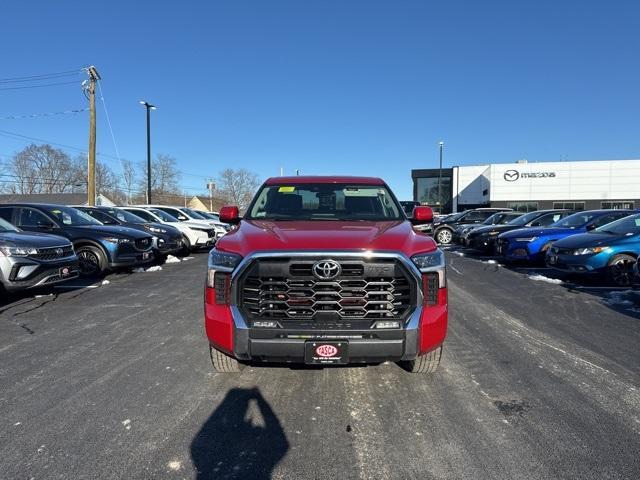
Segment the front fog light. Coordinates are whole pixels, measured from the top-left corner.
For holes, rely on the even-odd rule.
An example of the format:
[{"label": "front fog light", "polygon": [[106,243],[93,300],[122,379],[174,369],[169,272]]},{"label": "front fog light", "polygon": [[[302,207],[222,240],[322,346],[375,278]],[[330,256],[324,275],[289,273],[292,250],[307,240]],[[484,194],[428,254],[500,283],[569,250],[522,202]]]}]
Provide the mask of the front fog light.
[{"label": "front fog light", "polygon": [[400,327],[400,322],[396,321],[379,321],[375,323],[375,328],[380,329],[395,329]]}]

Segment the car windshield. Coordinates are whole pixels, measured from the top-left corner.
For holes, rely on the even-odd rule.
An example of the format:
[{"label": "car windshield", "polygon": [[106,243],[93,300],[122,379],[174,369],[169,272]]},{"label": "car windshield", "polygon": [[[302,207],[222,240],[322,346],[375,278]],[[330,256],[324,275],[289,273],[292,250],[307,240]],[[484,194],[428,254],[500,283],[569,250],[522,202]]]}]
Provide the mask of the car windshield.
[{"label": "car windshield", "polygon": [[516,218],[508,222],[509,225],[523,226],[527,224],[535,219],[542,214],[538,211],[533,211]]},{"label": "car windshield", "polygon": [[193,210],[187,208],[183,208],[182,210],[188,213],[192,218],[200,220],[207,220],[207,218],[203,215]]},{"label": "car windshield", "polygon": [[500,221],[504,215],[504,213],[498,212],[497,212],[488,217],[488,218],[481,223],[484,225],[492,225],[500,223]]},{"label": "car windshield", "polygon": [[144,219],[140,217],[125,210],[118,208],[101,209],[103,211],[109,215],[116,218],[122,222],[139,224],[148,223]]},{"label": "car windshield", "polygon": [[550,227],[575,228],[579,228],[584,226],[588,223],[592,221],[597,215],[596,213],[584,212],[580,212],[575,214],[570,215],[550,225]]},{"label": "car windshield", "polygon": [[17,228],[7,221],[1,218],[0,219],[0,232],[15,232],[19,231]]},{"label": "car windshield", "polygon": [[86,213],[72,207],[56,206],[55,207],[45,208],[46,212],[55,217],[57,221],[64,225],[69,226],[103,225],[98,221]]},{"label": "car windshield", "polygon": [[467,213],[468,209],[467,211],[459,212],[458,213],[449,215],[443,218],[442,217],[442,221],[455,221],[457,220]]},{"label": "car windshield", "polygon": [[640,214],[620,219],[605,225],[594,230],[594,232],[615,234],[616,235],[633,235],[640,234]]},{"label": "car windshield", "polygon": [[261,220],[265,219],[276,220],[343,220],[370,221],[401,220],[405,218],[398,203],[386,187],[382,185],[364,185],[317,183],[319,184],[279,185],[266,185],[261,189],[248,211],[247,219]]},{"label": "car windshield", "polygon": [[173,222],[177,223],[179,220],[171,215],[167,213],[162,210],[152,208],[148,210],[162,220],[162,221],[167,222]]}]

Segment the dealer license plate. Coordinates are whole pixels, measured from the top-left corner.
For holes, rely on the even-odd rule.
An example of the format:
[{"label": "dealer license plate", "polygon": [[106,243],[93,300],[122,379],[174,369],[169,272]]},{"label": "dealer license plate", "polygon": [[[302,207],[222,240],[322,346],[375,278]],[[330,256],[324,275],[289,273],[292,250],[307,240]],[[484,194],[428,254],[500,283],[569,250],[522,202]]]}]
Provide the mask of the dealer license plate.
[{"label": "dealer license plate", "polygon": [[348,341],[307,341],[305,344],[305,363],[310,364],[344,364],[348,363]]}]

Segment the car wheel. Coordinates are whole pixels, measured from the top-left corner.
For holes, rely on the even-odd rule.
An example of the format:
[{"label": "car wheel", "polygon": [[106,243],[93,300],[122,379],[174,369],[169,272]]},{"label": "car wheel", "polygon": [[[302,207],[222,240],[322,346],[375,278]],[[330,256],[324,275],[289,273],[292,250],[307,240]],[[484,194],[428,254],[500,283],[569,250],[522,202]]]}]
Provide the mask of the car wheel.
[{"label": "car wheel", "polygon": [[86,277],[98,275],[102,273],[106,270],[106,258],[103,252],[98,248],[93,246],[85,245],[76,248],[76,253],[78,257],[79,261],[80,275]]},{"label": "car wheel", "polygon": [[191,251],[191,243],[189,239],[189,238],[184,235],[183,234],[181,243],[182,245],[180,252],[183,255],[189,255]]},{"label": "car wheel", "polygon": [[607,275],[609,283],[621,287],[627,287],[632,285],[634,274],[633,267],[636,260],[633,256],[625,254],[620,254],[613,257],[608,264],[607,269]]},{"label": "car wheel", "polygon": [[451,243],[452,239],[452,231],[448,229],[445,228],[440,230],[436,233],[436,239],[439,244],[447,245]]},{"label": "car wheel", "polygon": [[214,368],[216,372],[225,373],[239,373],[244,369],[244,365],[237,360],[217,350],[210,346],[210,354],[212,363]]},{"label": "car wheel", "polygon": [[415,360],[400,362],[399,365],[407,371],[413,373],[431,374],[435,372],[439,365],[443,347],[441,346],[436,349],[422,356],[418,356]]}]

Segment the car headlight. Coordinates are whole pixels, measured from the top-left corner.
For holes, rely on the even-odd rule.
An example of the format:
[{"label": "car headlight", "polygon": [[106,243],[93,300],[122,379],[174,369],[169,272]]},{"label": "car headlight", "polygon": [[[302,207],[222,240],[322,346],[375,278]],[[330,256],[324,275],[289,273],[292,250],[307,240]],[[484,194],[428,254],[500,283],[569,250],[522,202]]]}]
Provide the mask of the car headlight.
[{"label": "car headlight", "polygon": [[491,231],[490,233],[489,231],[487,235],[492,236],[498,235],[501,232],[497,231]]},{"label": "car headlight", "polygon": [[526,237],[516,238],[515,240],[519,242],[532,242],[538,239],[538,237],[534,236],[532,237]]},{"label": "car headlight", "polygon": [[146,228],[150,231],[154,233],[167,233],[167,230],[159,227],[151,226],[147,226]]},{"label": "car headlight", "polygon": [[113,237],[108,237],[104,238],[104,240],[110,243],[117,244],[126,244],[131,242],[131,239],[127,238]]},{"label": "car headlight", "polygon": [[3,255],[8,256],[21,256],[36,255],[38,252],[36,248],[24,247],[14,247],[4,246],[0,247],[0,251]]},{"label": "car headlight", "polygon": [[596,247],[591,247],[576,249],[573,251],[573,255],[585,255],[601,253],[609,248],[608,246],[598,246]]}]

